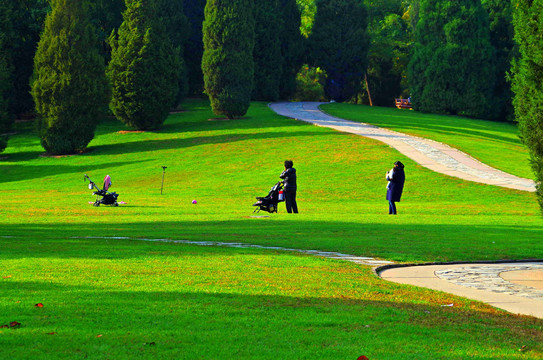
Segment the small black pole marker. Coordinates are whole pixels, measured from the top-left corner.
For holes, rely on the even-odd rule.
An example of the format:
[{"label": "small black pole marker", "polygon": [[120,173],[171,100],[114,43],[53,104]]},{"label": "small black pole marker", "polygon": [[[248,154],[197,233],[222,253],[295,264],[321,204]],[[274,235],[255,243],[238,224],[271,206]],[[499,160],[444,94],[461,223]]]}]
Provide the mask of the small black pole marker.
[{"label": "small black pole marker", "polygon": [[163,192],[163,190],[164,178],[166,166],[162,166],[163,170],[162,182],[161,189],[161,196]]}]

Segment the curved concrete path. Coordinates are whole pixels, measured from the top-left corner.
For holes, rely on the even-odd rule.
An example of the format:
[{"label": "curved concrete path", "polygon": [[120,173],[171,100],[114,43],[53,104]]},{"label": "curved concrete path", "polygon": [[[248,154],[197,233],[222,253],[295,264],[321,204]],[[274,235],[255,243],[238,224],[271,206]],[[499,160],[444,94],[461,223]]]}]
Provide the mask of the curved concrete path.
[{"label": "curved concrete path", "polygon": [[493,168],[482,163],[468,155],[447,145],[434,141],[405,134],[363,123],[359,123],[331,116],[321,111],[319,107],[323,102],[280,102],[268,104],[272,110],[281,115],[313,124],[378,140],[387,144],[421,165],[434,171],[466,180],[518,190],[535,192],[535,181],[518,177]]},{"label": "curved concrete path", "polygon": [[543,262],[528,262],[524,263],[478,264],[428,265],[399,267],[382,270],[379,274],[383,279],[403,284],[408,284],[437,290],[480,301],[513,313],[543,318]]}]

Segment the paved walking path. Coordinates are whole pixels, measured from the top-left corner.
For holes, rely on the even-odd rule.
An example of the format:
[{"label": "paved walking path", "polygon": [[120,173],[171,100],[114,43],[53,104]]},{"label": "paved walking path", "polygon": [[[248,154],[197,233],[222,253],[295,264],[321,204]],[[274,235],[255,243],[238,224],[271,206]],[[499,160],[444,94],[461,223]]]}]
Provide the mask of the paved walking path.
[{"label": "paved walking path", "polygon": [[281,115],[310,123],[316,125],[331,128],[343,132],[351,133],[381,141],[396,149],[401,153],[417,162],[417,163],[434,171],[466,180],[524,191],[535,191],[535,183],[531,180],[518,177],[493,168],[482,163],[468,155],[447,145],[438,142],[385,129],[363,123],[359,123],[331,116],[321,111],[318,106],[325,103],[318,102],[277,102],[269,105],[272,110]]},{"label": "paved walking path", "polygon": [[534,316],[543,319],[543,262],[529,262],[525,263],[481,264],[432,265],[400,267],[387,269],[379,273],[382,278],[390,281],[438,290],[483,302],[513,313]]}]

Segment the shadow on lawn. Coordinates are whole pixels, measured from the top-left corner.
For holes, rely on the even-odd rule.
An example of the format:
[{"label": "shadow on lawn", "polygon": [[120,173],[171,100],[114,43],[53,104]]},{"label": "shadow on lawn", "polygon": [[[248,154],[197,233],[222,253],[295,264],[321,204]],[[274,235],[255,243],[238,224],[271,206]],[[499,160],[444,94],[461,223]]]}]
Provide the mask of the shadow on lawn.
[{"label": "shadow on lawn", "polygon": [[[213,289],[214,284],[201,284],[199,291],[156,291],[158,276],[139,277],[141,283],[135,283],[132,277],[120,275],[119,282],[93,285],[97,279],[84,279],[86,286],[36,284],[33,292],[21,292],[19,287],[23,282],[4,282],[3,297],[22,300],[20,305],[6,304],[1,308],[8,319],[16,319],[23,324],[16,337],[4,332],[11,353],[63,354],[69,357],[116,358],[131,358],[133,354],[155,358],[201,358],[202,354],[211,359],[227,358],[260,359],[298,359],[323,358],[356,358],[362,354],[381,359],[413,359],[461,358],[467,354],[492,354],[516,350],[523,344],[529,344],[529,358],[536,358],[543,350],[536,329],[542,325],[542,320],[513,316],[482,305],[470,310],[470,301],[444,294],[431,293],[417,304],[410,303],[412,297],[420,298],[420,294],[392,285],[382,285],[368,290],[363,300],[337,297],[266,295],[257,290],[243,290],[249,294],[229,293],[226,285],[224,291]],[[146,282],[151,282],[146,291],[130,289]],[[32,303],[43,302],[44,308],[34,309]],[[442,307],[452,300],[456,307]],[[386,288],[388,293],[378,293],[379,287]],[[490,343],[480,339],[493,339]],[[166,288],[177,288],[167,284]],[[242,291],[237,285],[235,291]],[[398,297],[395,291],[404,296]]]},{"label": "shadow on lawn", "polygon": [[[277,219],[254,219],[223,221],[198,221],[117,223],[97,217],[92,219],[93,223],[17,224],[1,225],[1,233],[14,238],[0,238],[0,242],[4,244],[3,258],[33,257],[76,257],[91,258],[95,256],[110,258],[126,258],[137,256],[130,250],[137,239],[161,239],[230,242],[311,250],[332,251],[361,256],[368,256],[403,262],[430,262],[539,259],[543,259],[543,235],[538,224],[523,226],[477,226],[452,224],[440,224],[350,223],[338,221],[312,221]],[[180,250],[189,245],[143,241],[134,250],[141,246],[151,249],[166,249],[173,252],[177,245]],[[108,246],[109,252],[95,251],[93,247]],[[54,250],[57,246],[62,249],[77,246],[70,252]],[[515,239],[515,246],[511,245],[511,239]],[[37,251],[29,251],[30,247],[35,247]],[[82,248],[88,249],[81,253]]]},{"label": "shadow on lawn", "polygon": [[[100,170],[105,172],[107,169],[134,164],[147,162],[153,160],[143,160],[139,161],[132,161],[116,162],[82,165],[59,165],[58,163],[49,165],[4,165],[0,163],[0,172],[2,175],[0,178],[0,183],[4,183],[43,178],[49,176],[55,176],[63,174],[78,174],[83,180],[83,174],[95,170]],[[86,155],[79,155],[83,157]]]},{"label": "shadow on lawn", "polygon": [[283,138],[291,138],[305,136],[329,136],[329,134],[310,131],[301,131],[297,132],[267,132],[247,134],[235,134],[211,136],[202,136],[180,139],[145,140],[104,145],[92,146],[89,149],[93,151],[93,155],[112,154],[119,154],[138,153],[147,151],[170,150],[180,149],[208,144],[224,144],[252,140],[275,140]]}]

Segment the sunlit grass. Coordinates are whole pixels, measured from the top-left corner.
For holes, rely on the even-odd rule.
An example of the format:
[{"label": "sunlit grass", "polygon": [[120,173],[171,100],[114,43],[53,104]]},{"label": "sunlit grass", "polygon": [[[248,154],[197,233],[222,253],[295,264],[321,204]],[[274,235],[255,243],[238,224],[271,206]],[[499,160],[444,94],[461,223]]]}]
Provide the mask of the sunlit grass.
[{"label": "sunlit grass", "polygon": [[[186,112],[170,116],[161,132],[134,133],[112,118],[102,122],[86,154],[64,157],[45,157],[30,123],[19,123],[0,162],[0,296],[0,326],[15,320],[23,325],[17,329],[0,329],[0,356],[18,359],[60,358],[131,359],[135,358],[346,359],[366,354],[370,359],[540,358],[542,321],[509,315],[485,305],[441,293],[388,283],[374,276],[368,268],[340,261],[261,250],[201,247],[140,241],[84,239],[88,236],[226,241],[305,249],[319,249],[409,262],[543,258],[543,223],[533,194],[463,181],[430,172],[379,142],[301,123],[275,115],[263,104],[254,102],[246,118],[228,121],[216,121],[206,102],[194,100],[185,105]],[[277,180],[285,159],[292,159],[299,173],[298,216],[286,214],[283,207],[268,218],[251,218],[255,196],[264,196]],[[406,163],[407,182],[398,217],[387,216],[384,174],[396,159]],[[94,198],[83,179],[85,173],[99,184],[107,173],[112,176],[114,190],[126,204],[116,208],[90,206]],[[161,196],[162,166],[167,167]],[[517,350],[527,344],[528,352]],[[452,308],[440,305],[454,303]]]}]

